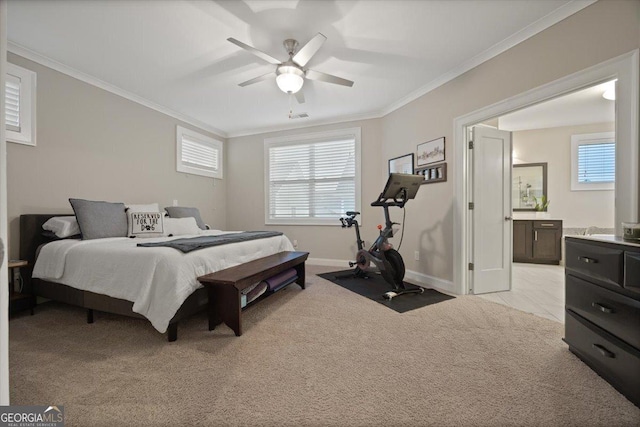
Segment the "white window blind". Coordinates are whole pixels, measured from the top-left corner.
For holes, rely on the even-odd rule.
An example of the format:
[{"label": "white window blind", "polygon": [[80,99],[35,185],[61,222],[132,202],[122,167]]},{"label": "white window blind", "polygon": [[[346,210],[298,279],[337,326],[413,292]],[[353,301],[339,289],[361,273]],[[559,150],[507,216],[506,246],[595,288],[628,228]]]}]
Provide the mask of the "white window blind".
[{"label": "white window blind", "polygon": [[36,73],[30,70],[23,68],[11,63],[7,63],[7,70],[5,84],[5,95],[4,99],[5,111],[6,141],[35,146],[36,144]]},{"label": "white window blind", "polygon": [[610,143],[582,144],[578,146],[578,182],[583,183],[608,183],[615,182],[615,143],[611,142]]},{"label": "white window blind", "polygon": [[602,133],[582,134],[571,135],[571,191],[598,190],[614,190],[615,186],[616,172],[616,153],[615,132],[600,132]]},{"label": "white window blind", "polygon": [[183,134],[182,145],[182,163],[188,165],[210,171],[217,171],[219,166],[219,160],[218,149],[205,142],[202,142]]},{"label": "white window blind", "polygon": [[338,224],[337,219],[347,211],[359,209],[359,179],[358,175],[359,137],[352,135],[342,135],[311,141],[290,142],[269,144],[267,156],[268,164],[267,212],[266,223],[320,223]]},{"label": "white window blind", "polygon": [[5,96],[5,120],[7,129],[16,132],[20,132],[20,87],[21,83],[20,78],[12,75],[6,75]]},{"label": "white window blind", "polygon": [[222,179],[222,142],[198,133],[188,129],[177,126],[177,170],[181,172]]}]

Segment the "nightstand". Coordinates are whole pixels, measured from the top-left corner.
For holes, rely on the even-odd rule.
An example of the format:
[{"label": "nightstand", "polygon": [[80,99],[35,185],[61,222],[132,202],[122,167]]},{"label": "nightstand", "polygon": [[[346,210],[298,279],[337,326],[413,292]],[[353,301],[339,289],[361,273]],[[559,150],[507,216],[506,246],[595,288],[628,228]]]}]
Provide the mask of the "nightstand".
[{"label": "nightstand", "polygon": [[28,262],[23,260],[8,260],[9,278],[9,292],[10,298],[9,313],[11,315],[17,312],[29,309],[32,316],[34,313],[34,308],[36,304],[35,296],[27,293],[23,293],[21,288],[19,293],[15,291],[15,284],[20,268],[28,266]]}]

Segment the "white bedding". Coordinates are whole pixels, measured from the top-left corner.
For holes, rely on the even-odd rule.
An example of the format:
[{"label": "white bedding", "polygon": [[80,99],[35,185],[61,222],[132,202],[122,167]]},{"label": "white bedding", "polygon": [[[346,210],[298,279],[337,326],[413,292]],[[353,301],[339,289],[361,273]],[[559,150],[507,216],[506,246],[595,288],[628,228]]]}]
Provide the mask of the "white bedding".
[{"label": "white bedding", "polygon": [[[196,277],[280,252],[294,250],[290,241],[284,235],[206,248],[185,254],[175,249],[166,247],[136,247],[142,239],[120,238],[110,238],[90,240],[62,240],[49,243],[42,247],[33,270],[33,277],[133,302],[133,311],[146,317],[159,332],[165,332],[170,321],[183,303],[200,285]],[[207,230],[198,235],[169,238],[165,237],[144,239],[143,242],[155,242],[206,235],[215,235],[229,233],[216,230]]]}]

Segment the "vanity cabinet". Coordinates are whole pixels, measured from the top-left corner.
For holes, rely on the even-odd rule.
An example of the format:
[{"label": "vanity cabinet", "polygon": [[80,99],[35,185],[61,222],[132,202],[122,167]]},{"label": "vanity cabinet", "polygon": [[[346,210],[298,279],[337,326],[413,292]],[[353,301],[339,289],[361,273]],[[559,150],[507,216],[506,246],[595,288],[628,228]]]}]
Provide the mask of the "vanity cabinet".
[{"label": "vanity cabinet", "polygon": [[569,349],[603,378],[617,389],[636,405],[640,406],[640,294],[638,285],[640,281],[640,245],[626,242],[618,237],[603,238],[567,237],[565,241],[566,247],[565,290],[565,342],[569,345]]},{"label": "vanity cabinet", "polygon": [[559,264],[561,258],[562,220],[513,220],[513,261],[525,263]]}]

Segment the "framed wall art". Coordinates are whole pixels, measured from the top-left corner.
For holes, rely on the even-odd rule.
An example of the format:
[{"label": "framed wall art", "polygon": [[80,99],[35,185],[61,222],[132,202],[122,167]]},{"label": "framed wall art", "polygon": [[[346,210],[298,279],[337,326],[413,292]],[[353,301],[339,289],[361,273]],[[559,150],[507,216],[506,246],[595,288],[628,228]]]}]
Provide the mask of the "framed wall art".
[{"label": "framed wall art", "polygon": [[414,174],[414,154],[412,153],[395,158],[389,160],[389,174],[394,173]]},{"label": "framed wall art", "polygon": [[417,166],[422,166],[434,163],[443,162],[445,159],[445,137],[441,137],[418,145],[417,148]]}]

